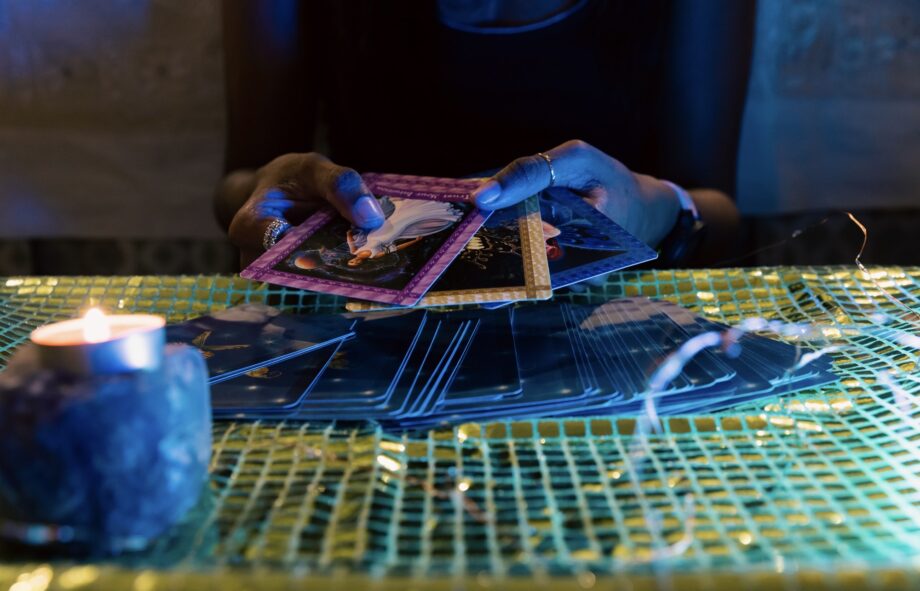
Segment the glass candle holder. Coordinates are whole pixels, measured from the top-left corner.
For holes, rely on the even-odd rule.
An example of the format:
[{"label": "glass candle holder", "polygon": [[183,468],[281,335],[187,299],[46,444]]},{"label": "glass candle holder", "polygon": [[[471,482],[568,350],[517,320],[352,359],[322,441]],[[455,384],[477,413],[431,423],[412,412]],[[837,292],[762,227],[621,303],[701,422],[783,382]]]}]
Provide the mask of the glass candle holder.
[{"label": "glass candle holder", "polygon": [[50,344],[39,330],[34,342],[19,348],[0,378],[0,535],[27,544],[76,544],[109,553],[141,548],[179,520],[195,504],[207,480],[211,448],[211,419],[207,368],[198,350],[182,345],[163,345],[163,321],[143,320],[128,332],[113,331],[90,343],[75,337]]}]

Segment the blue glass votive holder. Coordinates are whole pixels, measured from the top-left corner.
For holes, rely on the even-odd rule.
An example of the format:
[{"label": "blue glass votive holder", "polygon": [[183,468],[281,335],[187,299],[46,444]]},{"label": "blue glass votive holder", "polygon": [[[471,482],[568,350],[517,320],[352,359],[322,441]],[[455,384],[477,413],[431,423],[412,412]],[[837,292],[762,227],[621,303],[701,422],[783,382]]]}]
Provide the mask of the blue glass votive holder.
[{"label": "blue glass votive holder", "polygon": [[133,345],[121,347],[131,359],[119,359],[119,348],[111,343],[124,335],[87,346],[88,351],[69,353],[34,342],[19,348],[0,378],[0,536],[26,544],[45,545],[74,544],[107,554],[140,549],[179,520],[195,504],[207,481],[211,449],[211,418],[207,369],[199,351],[184,345],[165,345],[161,326],[157,329],[132,332]]}]

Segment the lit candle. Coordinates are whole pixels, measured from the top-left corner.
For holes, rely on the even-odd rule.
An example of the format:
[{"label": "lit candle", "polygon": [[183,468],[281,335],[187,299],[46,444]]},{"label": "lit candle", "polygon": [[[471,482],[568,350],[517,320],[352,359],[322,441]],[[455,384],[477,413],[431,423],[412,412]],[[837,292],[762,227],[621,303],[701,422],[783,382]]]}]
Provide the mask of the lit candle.
[{"label": "lit candle", "polygon": [[90,310],[82,318],[51,324],[33,331],[31,341],[17,350],[0,376],[0,526],[13,541],[37,544],[112,553],[140,549],[183,517],[206,488],[211,447],[211,414],[207,368],[200,352],[192,346],[165,344],[165,320],[153,315],[106,315],[99,310]]},{"label": "lit candle", "polygon": [[80,375],[103,375],[158,368],[162,362],[165,344],[165,319],[156,315],[133,314],[107,316],[100,309],[92,308],[83,317],[43,326],[32,332],[31,340],[37,347],[40,360],[44,367]]}]

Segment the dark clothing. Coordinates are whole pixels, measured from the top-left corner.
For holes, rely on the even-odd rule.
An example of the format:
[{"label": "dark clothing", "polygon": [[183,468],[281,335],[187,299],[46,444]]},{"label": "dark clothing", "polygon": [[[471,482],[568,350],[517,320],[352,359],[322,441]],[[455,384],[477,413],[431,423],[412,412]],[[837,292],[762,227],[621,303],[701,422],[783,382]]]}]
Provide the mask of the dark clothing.
[{"label": "dark clothing", "polygon": [[[333,159],[358,169],[457,176],[496,166],[577,137],[615,156],[633,170],[655,174],[656,168],[655,140],[660,122],[658,98],[663,57],[661,47],[668,12],[661,2],[637,3],[592,2],[562,22],[545,29],[511,35],[489,35],[456,31],[439,24],[433,3],[423,3],[427,10],[392,11],[394,3],[375,3],[362,24],[361,43],[347,27],[331,32],[328,52],[334,84],[324,97]],[[345,22],[353,14],[341,8],[334,21]]]},{"label": "dark clothing", "polygon": [[[587,141],[638,172],[670,179],[689,187],[712,187],[733,194],[735,159],[753,27],[753,3],[736,0],[592,0],[562,21],[541,29],[506,35],[461,32],[439,22],[436,1],[312,0],[277,0],[270,4],[254,1],[244,12],[227,13],[225,31],[231,41],[227,67],[229,102],[228,168],[257,166],[284,152],[322,150],[338,163],[363,171],[459,176],[499,167],[520,156],[529,155],[575,138]],[[313,136],[327,138],[328,145],[312,143]],[[271,34],[285,28],[288,37]],[[278,7],[288,10],[279,18]]]}]

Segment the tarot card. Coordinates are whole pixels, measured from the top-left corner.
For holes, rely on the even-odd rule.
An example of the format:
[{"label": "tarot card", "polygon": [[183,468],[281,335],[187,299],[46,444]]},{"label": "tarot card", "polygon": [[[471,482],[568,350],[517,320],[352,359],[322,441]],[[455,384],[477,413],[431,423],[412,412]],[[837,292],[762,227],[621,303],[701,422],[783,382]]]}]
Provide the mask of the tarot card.
[{"label": "tarot card", "polygon": [[[799,361],[802,355],[808,352],[808,349],[755,334],[749,333],[743,336],[739,343],[742,357],[760,369],[765,378],[772,380],[783,378]],[[715,330],[721,332],[727,331],[730,327],[698,316],[689,311],[669,302],[657,302],[662,312],[666,314],[676,323],[692,334]],[[831,364],[829,358],[823,357],[805,367],[799,375],[830,369]]]},{"label": "tarot card", "polygon": [[[345,398],[352,395],[350,388],[344,387],[341,381],[334,383],[337,372],[331,372],[320,380],[317,389],[325,391],[326,404],[317,404],[318,400],[308,394],[297,410],[297,418],[329,420],[394,420],[413,413],[416,409],[430,408],[429,396],[437,394],[437,387],[443,372],[464,342],[463,337],[469,330],[470,322],[441,321],[429,319],[424,326],[423,334],[409,351],[395,374],[384,374],[370,373],[364,376],[369,385],[379,384],[386,393],[384,398],[364,403],[348,402]],[[330,393],[342,401],[335,404],[329,404]],[[330,391],[330,384],[338,394]]]},{"label": "tarot card", "polygon": [[317,315],[300,317],[282,314],[278,309],[260,304],[244,304],[166,327],[167,342],[188,344],[199,348],[206,360],[212,384],[229,379],[263,366],[281,362],[351,336],[355,321],[340,315]]},{"label": "tarot card", "polygon": [[384,195],[394,197],[413,199],[435,200],[446,199],[454,201],[471,201],[472,192],[482,183],[483,179],[477,178],[458,179],[383,173],[366,173],[361,176],[372,193],[378,196]]},{"label": "tarot card", "polygon": [[355,327],[356,337],[348,342],[338,353],[319,381],[302,402],[301,409],[312,408],[341,408],[347,405],[363,408],[385,403],[391,394],[395,383],[404,370],[417,346],[427,346],[424,340],[429,332],[427,325],[427,312],[422,309],[390,316],[376,315],[366,320],[361,320]]},{"label": "tarot card", "polygon": [[563,306],[569,317],[574,335],[584,341],[588,350],[593,352],[592,359],[589,365],[597,375],[603,390],[617,394],[628,399],[644,389],[647,381],[645,371],[639,360],[644,353],[642,347],[627,335],[628,326],[622,319],[608,313],[608,308],[616,305],[617,299],[598,306],[582,306],[567,304]]},{"label": "tarot card", "polygon": [[479,323],[474,320],[450,318],[441,321],[446,329],[440,343],[434,342],[425,362],[417,368],[411,366],[407,367],[406,376],[411,377],[413,388],[417,393],[413,398],[411,405],[403,415],[397,418],[425,416],[433,412],[443,398],[446,387],[455,376],[465,356],[469,351]]},{"label": "tarot card", "polygon": [[317,381],[342,346],[342,340],[301,356],[270,366],[262,366],[237,377],[211,385],[211,407],[216,416],[232,414],[235,418],[248,418],[250,413],[291,409],[297,405]]},{"label": "tarot card", "polygon": [[540,205],[552,284],[554,290],[600,275],[652,260],[658,257],[654,250],[631,235],[601,212],[567,189],[557,187],[543,191],[540,195]]},{"label": "tarot card", "polygon": [[[637,344],[643,348],[645,353],[644,373],[649,378],[667,357],[685,343],[691,336],[659,310],[659,303],[643,298],[626,298],[609,302],[603,306],[609,307],[609,313],[623,319],[624,325],[623,332],[628,336],[632,336]],[[684,365],[683,369],[667,386],[668,391],[683,391],[697,389],[728,380],[734,376],[734,371],[717,357],[713,351],[703,349]]]},{"label": "tarot card", "polygon": [[579,366],[582,362],[572,340],[572,332],[562,316],[561,307],[557,305],[536,305],[512,308],[512,322],[517,349],[521,384],[523,391],[521,396],[494,400],[475,399],[462,404],[443,406],[436,412],[402,421],[404,428],[420,428],[449,423],[495,418],[533,416],[572,412],[589,402],[595,401],[598,393],[594,387],[583,379],[584,371]]},{"label": "tarot card", "polygon": [[440,385],[445,378],[445,372],[453,366],[452,362],[469,341],[473,323],[466,319],[452,318],[449,314],[429,317],[434,330],[427,335],[426,344],[418,347],[407,364],[401,377],[395,385],[393,398],[405,401],[400,409],[393,405],[394,410],[385,415],[381,414],[377,418],[384,420],[401,419],[430,412],[440,398]]},{"label": "tarot card", "polygon": [[[552,295],[552,290],[543,239],[543,233],[537,197],[533,196],[514,207],[496,211],[470,241],[426,294],[416,305],[421,307],[476,303],[545,299]],[[380,308],[380,304],[360,301],[351,301],[346,304],[347,310],[360,311]]]},{"label": "tarot card", "polygon": [[493,312],[479,312],[480,324],[473,341],[471,349],[460,366],[456,376],[447,387],[443,403],[445,407],[475,401],[517,397],[521,392],[521,379],[518,367],[516,349],[511,321],[511,309],[504,309]]},{"label": "tarot card", "polygon": [[440,185],[429,179],[417,186],[412,184],[412,177],[402,177],[398,197],[379,192],[393,189],[390,185],[374,182],[368,183],[379,199],[387,221],[379,228],[369,231],[354,227],[331,208],[324,208],[290,231],[271,249],[261,256],[240,274],[246,278],[401,306],[410,306],[416,304],[485,222],[489,214],[478,210],[468,199],[470,191],[448,190],[459,181],[443,178]]},{"label": "tarot card", "polygon": [[510,305],[515,302],[505,301],[507,302],[498,302],[486,303],[482,304],[482,308],[489,310],[495,310],[503,308]]}]

